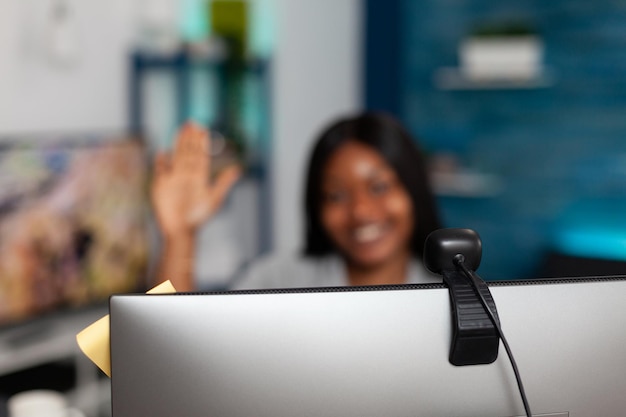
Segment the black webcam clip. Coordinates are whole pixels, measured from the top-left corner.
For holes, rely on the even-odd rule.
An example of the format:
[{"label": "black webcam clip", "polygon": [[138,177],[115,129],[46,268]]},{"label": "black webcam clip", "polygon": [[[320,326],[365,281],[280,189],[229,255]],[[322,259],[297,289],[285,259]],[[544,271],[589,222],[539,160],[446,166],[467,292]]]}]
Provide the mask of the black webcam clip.
[{"label": "black webcam clip", "polygon": [[474,272],[480,264],[482,253],[482,243],[477,233],[470,229],[440,229],[433,232],[427,237],[424,250],[424,265],[432,272],[443,275],[444,284],[449,288],[452,318],[452,339],[449,360],[451,364],[461,366],[493,363],[497,358],[500,338],[494,325],[480,300],[479,290],[499,326],[499,320],[494,300],[486,283]]}]

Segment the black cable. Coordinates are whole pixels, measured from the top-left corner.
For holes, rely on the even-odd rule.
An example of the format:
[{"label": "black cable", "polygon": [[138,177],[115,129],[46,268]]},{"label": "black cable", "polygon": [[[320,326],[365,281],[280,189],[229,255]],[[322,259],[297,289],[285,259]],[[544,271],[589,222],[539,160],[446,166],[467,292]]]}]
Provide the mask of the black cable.
[{"label": "black cable", "polygon": [[518,368],[508,343],[493,312],[487,303],[478,285],[476,276],[465,266],[464,261],[465,259],[463,255],[459,254],[453,258],[454,264],[459,267],[469,280],[476,291],[485,310],[492,322],[499,336],[502,341],[512,366],[515,376],[523,404],[527,417],[532,417],[532,416]]}]

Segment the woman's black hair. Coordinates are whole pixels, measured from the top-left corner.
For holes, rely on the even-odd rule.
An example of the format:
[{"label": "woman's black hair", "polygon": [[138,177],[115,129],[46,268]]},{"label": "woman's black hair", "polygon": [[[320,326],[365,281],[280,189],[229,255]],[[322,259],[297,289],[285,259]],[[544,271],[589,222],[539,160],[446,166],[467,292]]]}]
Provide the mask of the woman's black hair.
[{"label": "woman's black hair", "polygon": [[321,187],[323,173],[328,160],[341,145],[350,140],[358,141],[375,149],[394,170],[410,196],[416,221],[410,244],[413,256],[421,259],[425,240],[429,233],[441,227],[434,195],[431,189],[424,156],[417,143],[396,119],[383,113],[368,112],[354,117],[339,120],[323,131],[314,148],[309,163],[305,193],[306,238],[304,256],[321,256],[337,252],[321,221],[322,192]]}]

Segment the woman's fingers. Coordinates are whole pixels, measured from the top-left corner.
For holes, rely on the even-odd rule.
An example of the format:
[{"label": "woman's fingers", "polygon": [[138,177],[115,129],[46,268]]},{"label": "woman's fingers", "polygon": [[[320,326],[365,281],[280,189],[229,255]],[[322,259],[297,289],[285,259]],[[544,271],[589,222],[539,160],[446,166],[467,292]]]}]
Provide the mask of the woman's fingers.
[{"label": "woman's fingers", "polygon": [[157,177],[168,172],[170,168],[170,159],[169,154],[163,151],[156,152],[154,159],[154,173]]},{"label": "woman's fingers", "polygon": [[189,143],[190,151],[196,153],[208,154],[210,152],[208,151],[210,142],[208,131],[200,125],[193,122],[189,122],[190,126],[191,133],[191,137]]},{"label": "woman's fingers", "polygon": [[184,154],[186,150],[190,128],[191,128],[190,123],[184,123],[179,129],[176,134],[176,137],[174,142],[173,153],[175,155],[180,155]]},{"label": "woman's fingers", "polygon": [[212,191],[213,195],[212,198],[215,209],[221,206],[228,193],[236,182],[240,177],[242,172],[241,167],[237,165],[232,165],[224,169],[224,170],[215,180],[213,184]]},{"label": "woman's fingers", "polygon": [[[183,124],[177,135],[172,154],[158,153],[155,158],[155,178],[168,177],[170,185],[169,190],[188,202],[188,211],[194,220],[213,213],[220,207],[231,188],[241,175],[241,167],[234,165],[226,168],[214,181],[210,181],[209,176],[211,163],[209,134],[203,127],[193,122]],[[180,195],[182,185],[185,191]]]},{"label": "woman's fingers", "polygon": [[175,141],[173,157],[173,166],[175,170],[206,181],[208,177],[208,173],[210,169],[210,156],[207,150],[209,145],[208,135],[205,129],[193,122],[186,122],[179,131]]},{"label": "woman's fingers", "polygon": [[209,148],[210,150],[210,139],[209,132],[201,126],[192,122],[191,125],[191,130],[189,142],[189,151],[193,154],[191,157],[192,159],[193,169],[201,170],[204,179],[208,179],[208,174],[209,176],[211,162]]}]

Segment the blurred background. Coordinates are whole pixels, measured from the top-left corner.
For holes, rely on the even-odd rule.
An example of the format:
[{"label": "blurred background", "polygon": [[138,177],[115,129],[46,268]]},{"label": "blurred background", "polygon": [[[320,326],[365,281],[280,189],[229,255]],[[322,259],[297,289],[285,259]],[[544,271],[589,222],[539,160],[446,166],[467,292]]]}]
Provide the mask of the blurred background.
[{"label": "blurred background", "polygon": [[147,195],[152,156],[156,150],[170,148],[176,128],[190,118],[214,131],[213,155],[219,165],[237,159],[247,170],[222,211],[201,233],[196,275],[201,289],[223,288],[238,269],[264,252],[298,252],[301,242],[301,190],[308,153],[317,133],[335,118],[365,109],[390,111],[404,123],[426,151],[445,226],[474,228],[483,240],[483,259],[479,272],[486,280],[515,280],[562,276],[622,274],[626,272],[626,77],[626,3],[607,0],[500,1],[314,0],[0,0],[0,400],[24,390],[44,387],[61,391],[88,416],[110,416],[108,379],[77,350],[74,335],[106,312],[106,299],[110,293],[146,290],[159,246]]}]

